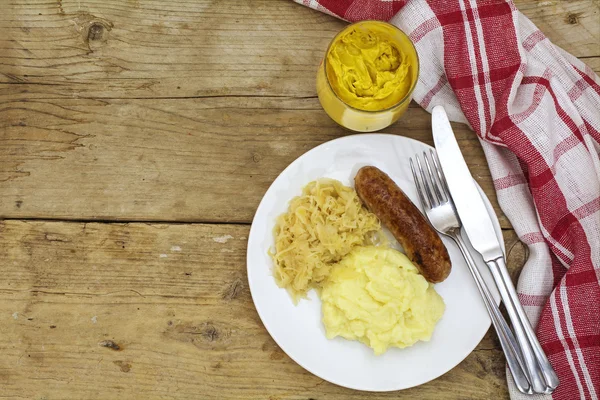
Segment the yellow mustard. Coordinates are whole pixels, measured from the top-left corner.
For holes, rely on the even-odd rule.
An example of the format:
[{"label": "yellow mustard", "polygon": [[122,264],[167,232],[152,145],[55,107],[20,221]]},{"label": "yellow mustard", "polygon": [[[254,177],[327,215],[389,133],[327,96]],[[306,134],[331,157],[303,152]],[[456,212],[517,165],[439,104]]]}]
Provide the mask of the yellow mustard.
[{"label": "yellow mustard", "polygon": [[335,122],[348,129],[360,132],[370,132],[380,130],[394,123],[408,108],[419,75],[419,62],[415,47],[408,36],[395,26],[379,21],[363,21],[347,26],[333,39],[317,72],[317,93],[322,107]]},{"label": "yellow mustard", "polygon": [[333,43],[327,56],[328,68],[327,72],[329,80],[333,89],[340,98],[349,105],[362,110],[377,111],[392,107],[403,99],[409,91],[412,82],[409,74],[411,66],[407,56],[401,50],[397,41],[393,39],[393,32],[391,28],[384,26],[377,29],[366,27],[355,27],[343,34]]}]

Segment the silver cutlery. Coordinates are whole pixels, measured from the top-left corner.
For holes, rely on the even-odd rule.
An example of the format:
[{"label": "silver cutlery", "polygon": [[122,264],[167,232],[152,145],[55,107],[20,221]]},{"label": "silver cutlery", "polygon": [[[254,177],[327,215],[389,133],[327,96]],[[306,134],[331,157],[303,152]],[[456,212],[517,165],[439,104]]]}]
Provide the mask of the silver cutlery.
[{"label": "silver cutlery", "polygon": [[410,165],[421,204],[430,223],[438,232],[451,238],[456,243],[462,254],[475,281],[497,333],[509,367],[517,387],[522,393],[532,393],[529,380],[525,374],[525,370],[517,342],[494,300],[485,281],[481,275],[460,234],[461,224],[453,205],[452,199],[446,187],[444,177],[437,163],[435,155],[431,150],[431,163],[425,151],[423,155],[425,169],[419,155],[415,155],[416,167],[411,157]]},{"label": "silver cutlery", "polygon": [[437,105],[432,111],[432,127],[434,140],[440,165],[446,179],[448,190],[451,195],[465,232],[475,250],[480,253],[491,271],[505,306],[524,360],[527,375],[530,381],[534,393],[552,393],[559,383],[558,378],[541,347],[518,298],[516,291],[506,268],[503,252],[493,227],[492,222],[462,155],[444,108]]}]

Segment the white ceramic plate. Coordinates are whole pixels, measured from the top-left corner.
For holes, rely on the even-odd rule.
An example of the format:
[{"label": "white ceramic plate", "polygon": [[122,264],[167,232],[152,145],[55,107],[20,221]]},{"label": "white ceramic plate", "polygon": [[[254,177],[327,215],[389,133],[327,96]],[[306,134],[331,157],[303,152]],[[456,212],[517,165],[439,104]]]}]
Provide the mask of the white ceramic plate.
[{"label": "white ceramic plate", "polygon": [[[332,383],[353,389],[369,391],[388,391],[404,389],[422,384],[442,375],[461,362],[480,342],[491,323],[476,286],[459,251],[451,240],[443,237],[453,265],[450,277],[434,287],[445,301],[446,310],[429,342],[420,342],[409,348],[402,349],[394,348],[379,356],[375,356],[372,350],[363,344],[341,338],[327,340],[321,320],[321,303],[315,292],[309,293],[309,300],[303,300],[295,307],[285,290],[277,286],[272,275],[273,262],[266,252],[274,245],[273,230],[276,217],[287,210],[289,200],[301,193],[302,188],[310,181],[324,177],[336,179],[347,185],[353,186],[353,179],[358,169],[366,165],[374,165],[388,174],[415,203],[419,204],[409,165],[409,157],[432,148],[426,144],[399,136],[383,134],[365,134],[348,136],[322,144],[301,156],[280,174],[266,193],[257,210],[251,229],[248,242],[247,263],[249,285],[256,308],[267,330],[283,351],[306,370]],[[491,275],[478,253],[476,260],[497,302],[499,298]],[[498,221],[488,200],[480,189],[494,223],[498,237],[502,237]]]}]

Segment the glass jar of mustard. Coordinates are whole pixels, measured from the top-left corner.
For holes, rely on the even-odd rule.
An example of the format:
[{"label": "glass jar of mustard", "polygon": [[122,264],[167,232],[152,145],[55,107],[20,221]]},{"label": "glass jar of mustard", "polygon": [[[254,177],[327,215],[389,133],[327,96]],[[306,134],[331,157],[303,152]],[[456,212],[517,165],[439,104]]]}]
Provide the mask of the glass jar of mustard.
[{"label": "glass jar of mustard", "polygon": [[340,125],[351,130],[361,132],[370,132],[382,129],[397,121],[406,110],[412,98],[412,94],[418,80],[419,68],[419,61],[414,45],[406,34],[393,25],[378,21],[362,21],[348,26],[334,37],[319,68],[317,75],[317,91],[320,102],[327,114]]}]

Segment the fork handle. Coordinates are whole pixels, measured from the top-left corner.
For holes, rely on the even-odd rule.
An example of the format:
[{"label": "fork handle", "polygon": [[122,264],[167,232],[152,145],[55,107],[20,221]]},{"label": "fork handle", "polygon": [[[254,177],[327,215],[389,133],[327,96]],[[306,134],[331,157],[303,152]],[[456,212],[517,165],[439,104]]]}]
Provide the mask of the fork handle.
[{"label": "fork handle", "polygon": [[487,262],[496,282],[503,301],[516,333],[518,341],[521,346],[527,367],[531,377],[535,393],[552,393],[559,383],[558,377],[548,360],[533,330],[521,304],[505,264],[504,257]]},{"label": "fork handle", "polygon": [[456,231],[449,235],[456,243],[460,250],[465,260],[478,288],[497,334],[511,372],[518,390],[526,394],[533,394],[530,383],[526,374],[524,365],[519,348],[518,344],[508,324],[502,315],[475,263],[459,232]]}]

